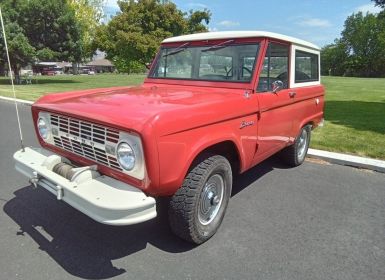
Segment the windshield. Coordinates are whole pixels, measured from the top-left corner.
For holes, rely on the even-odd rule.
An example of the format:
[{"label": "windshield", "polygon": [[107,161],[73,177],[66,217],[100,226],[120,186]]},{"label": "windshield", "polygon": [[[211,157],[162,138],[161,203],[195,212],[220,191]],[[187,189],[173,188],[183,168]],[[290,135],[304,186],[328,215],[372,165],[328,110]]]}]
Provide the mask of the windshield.
[{"label": "windshield", "polygon": [[256,59],[259,47],[259,43],[245,44],[241,44],[233,45],[233,39],[220,44],[209,46],[189,46],[188,42],[176,47],[162,47],[155,62],[155,66],[149,74],[150,78],[176,79],[193,80],[219,81],[238,82],[250,82],[254,71]]}]

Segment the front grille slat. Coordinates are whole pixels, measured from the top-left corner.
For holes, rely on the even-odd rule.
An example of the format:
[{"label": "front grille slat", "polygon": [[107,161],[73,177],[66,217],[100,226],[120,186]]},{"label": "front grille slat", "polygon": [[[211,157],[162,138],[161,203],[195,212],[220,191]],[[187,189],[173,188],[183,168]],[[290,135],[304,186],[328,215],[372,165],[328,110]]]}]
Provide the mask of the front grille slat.
[{"label": "front grille slat", "polygon": [[119,131],[89,122],[57,114],[50,114],[50,120],[51,126],[56,128],[59,132],[59,135],[55,135],[53,141],[54,145],[58,147],[101,164],[112,168],[116,170],[122,171],[122,170],[115,156],[107,153],[105,150],[105,145],[113,146],[113,150],[115,150],[116,146],[119,141]]}]

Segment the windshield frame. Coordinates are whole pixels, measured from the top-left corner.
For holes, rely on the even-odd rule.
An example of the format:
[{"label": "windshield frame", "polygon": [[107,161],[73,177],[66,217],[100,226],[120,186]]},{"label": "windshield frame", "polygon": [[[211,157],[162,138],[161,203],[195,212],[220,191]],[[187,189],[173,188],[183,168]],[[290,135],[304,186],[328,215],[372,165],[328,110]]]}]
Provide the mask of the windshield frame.
[{"label": "windshield frame", "polygon": [[[156,56],[153,62],[144,83],[178,84],[185,85],[191,85],[234,88],[252,88],[259,71],[260,59],[261,53],[263,49],[266,38],[262,37],[257,37],[253,38],[239,38],[235,39],[229,38],[217,40],[184,41],[180,41],[171,43],[163,43]],[[249,45],[254,44],[258,44],[253,67],[250,79],[245,81],[229,80],[198,79],[168,77],[153,77],[151,76],[154,72],[157,66],[158,61],[162,58],[162,52],[161,50],[165,48],[176,49],[183,44],[188,42],[188,48],[193,47],[198,47],[207,48],[222,44],[229,40],[233,40],[230,44],[225,46]]]}]

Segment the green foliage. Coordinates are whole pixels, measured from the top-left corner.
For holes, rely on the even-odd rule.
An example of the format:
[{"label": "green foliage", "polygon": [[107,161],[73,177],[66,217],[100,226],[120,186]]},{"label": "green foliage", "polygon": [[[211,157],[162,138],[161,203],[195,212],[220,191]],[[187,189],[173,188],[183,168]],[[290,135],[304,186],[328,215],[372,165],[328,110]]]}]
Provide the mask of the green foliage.
[{"label": "green foliage", "polygon": [[136,61],[127,61],[123,59],[123,60],[118,57],[114,57],[112,60],[114,65],[118,71],[118,72],[122,73],[126,73],[130,74],[135,73],[143,73],[146,71],[146,67],[142,64]]},{"label": "green foliage", "polygon": [[[8,48],[12,58],[11,61],[13,68],[17,69],[22,65],[24,65],[32,61],[35,55],[35,49],[30,43],[27,37],[23,33],[21,28],[16,22],[12,22],[6,25],[5,29],[8,36]],[[3,53],[2,62],[6,64],[5,52]],[[5,50],[3,39],[1,34],[1,45]]]},{"label": "green foliage", "polygon": [[[81,36],[79,24],[75,17],[75,13],[65,0],[29,0],[28,3],[20,13],[19,21],[23,27],[25,35],[29,38],[30,43],[38,50],[47,49],[42,53],[46,54],[48,49],[49,49],[54,59],[61,60],[79,61],[78,60],[81,56],[82,51],[80,42]],[[44,59],[44,57],[38,57],[38,59]]]},{"label": "green foliage", "polygon": [[207,30],[206,24],[207,25],[208,24],[212,14],[211,13],[208,9],[204,9],[203,11],[196,11],[190,10],[189,13],[187,20],[187,32],[185,33],[193,33],[206,32]]},{"label": "green foliage", "polygon": [[[81,33],[80,27],[76,19],[74,10],[68,4],[66,0],[3,0],[1,5],[4,18],[12,66],[17,79],[20,68],[38,60],[63,60],[78,61],[82,54]],[[0,64],[3,65],[6,63],[5,51],[0,54]],[[1,33],[0,38],[0,49],[4,51],[4,41]]]},{"label": "green foliage", "polygon": [[344,75],[347,67],[348,54],[348,50],[346,45],[340,40],[336,40],[334,44],[329,44],[322,48],[321,53],[322,53],[321,58],[321,62],[322,68],[321,66],[322,75],[329,75],[340,76]]},{"label": "green foliage", "polygon": [[[17,20],[20,16],[19,11],[23,9],[25,5],[22,1],[18,1],[4,0],[1,4],[2,11],[5,27],[5,31],[7,35],[7,40],[12,64],[11,67],[17,71],[15,71],[16,77],[18,73],[18,69],[22,66],[32,62],[35,55],[35,48],[30,44],[29,39],[25,36],[24,31],[22,27]],[[0,32],[0,49],[2,50],[0,54],[0,68],[1,72],[3,72],[7,64],[3,34],[4,33]]]},{"label": "green foliage", "polygon": [[103,15],[103,6],[104,0],[66,0],[75,13],[76,20],[79,25],[80,30],[81,34],[81,39],[79,43],[81,44],[81,58],[86,59],[91,57],[94,51],[94,47],[93,40]]},{"label": "green foliage", "polygon": [[348,17],[345,22],[344,29],[341,34],[341,38],[336,40],[334,44],[326,46],[322,49],[321,59],[323,75],[329,74],[343,76],[379,77],[385,75],[385,11],[377,15],[368,13],[365,15],[360,12]]},{"label": "green foliage", "polygon": [[208,10],[200,11],[191,11],[187,14],[179,10],[174,3],[169,2],[162,4],[157,0],[127,0],[118,2],[121,12],[116,15],[107,25],[103,25],[98,29],[95,41],[96,46],[100,49],[106,52],[108,57],[118,63],[118,70],[130,73],[136,64],[146,65],[153,59],[160,44],[163,39],[172,36],[180,35],[193,32],[197,32],[208,31],[205,25],[209,22],[211,14]]},{"label": "green foliage", "polygon": [[373,0],[371,1],[375,2],[376,6],[383,7],[381,8],[385,8],[385,0]]},{"label": "green foliage", "polygon": [[360,12],[349,16],[345,22],[345,28],[342,33],[342,39],[348,47],[348,49],[350,56],[349,63],[350,61],[349,69],[353,75],[364,76],[370,77],[371,76],[379,76],[385,69],[384,65],[385,63],[385,46],[384,42],[385,30],[385,25],[376,15],[370,14],[364,15]]}]

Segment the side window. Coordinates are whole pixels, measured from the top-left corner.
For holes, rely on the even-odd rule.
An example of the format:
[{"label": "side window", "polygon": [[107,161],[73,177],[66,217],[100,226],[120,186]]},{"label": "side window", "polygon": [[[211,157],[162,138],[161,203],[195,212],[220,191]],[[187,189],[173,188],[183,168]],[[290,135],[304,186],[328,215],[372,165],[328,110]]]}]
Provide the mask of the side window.
[{"label": "side window", "polygon": [[302,51],[296,50],[295,53],[295,83],[301,83],[305,82],[318,81],[319,79],[319,72],[318,65],[319,67],[318,59],[319,59],[317,54],[314,54]]},{"label": "side window", "polygon": [[269,45],[265,56],[262,70],[260,74],[257,90],[258,92],[262,92],[271,91],[273,82],[279,80],[283,82],[283,88],[288,88],[289,81],[288,78],[289,54],[289,46],[275,43],[269,43]]}]

